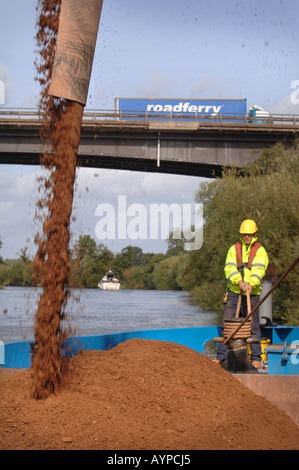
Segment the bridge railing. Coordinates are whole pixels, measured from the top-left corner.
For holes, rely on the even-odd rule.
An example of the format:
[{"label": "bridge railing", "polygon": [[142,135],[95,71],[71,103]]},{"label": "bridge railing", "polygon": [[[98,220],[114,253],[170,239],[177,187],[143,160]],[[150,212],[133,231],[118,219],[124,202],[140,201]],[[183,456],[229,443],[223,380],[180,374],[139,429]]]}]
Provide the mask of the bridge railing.
[{"label": "bridge railing", "polygon": [[43,116],[40,110],[36,108],[12,108],[0,107],[0,119],[24,119],[28,118],[36,120],[42,120]]},{"label": "bridge railing", "polygon": [[[215,123],[233,123],[242,124],[246,123],[275,125],[277,124],[299,125],[299,115],[293,114],[270,114],[266,113],[258,116],[254,116],[250,113],[240,114],[216,114],[212,113],[207,115],[195,113],[174,113],[168,112],[158,113],[139,111],[125,110],[119,111],[113,110],[85,109],[83,116],[83,124],[89,121],[105,121],[109,120],[116,121],[142,121],[146,122],[153,121],[177,121],[188,122],[192,121],[206,123],[212,122]],[[18,120],[43,121],[43,112],[36,108],[12,108],[0,107],[0,120]]]}]

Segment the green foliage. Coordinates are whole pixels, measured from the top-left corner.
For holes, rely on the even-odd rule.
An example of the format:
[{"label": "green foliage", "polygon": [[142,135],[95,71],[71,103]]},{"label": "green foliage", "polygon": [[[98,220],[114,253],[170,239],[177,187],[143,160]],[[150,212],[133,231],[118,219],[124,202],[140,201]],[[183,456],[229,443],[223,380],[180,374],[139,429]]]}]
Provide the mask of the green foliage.
[{"label": "green foliage", "polygon": [[[34,284],[31,278],[32,272],[32,262],[29,258],[27,254],[28,247],[26,247],[22,249],[21,248],[18,259],[8,259],[4,260],[0,256],[0,286],[6,285],[21,286],[31,286]],[[2,243],[0,239],[0,249],[2,245]]]},{"label": "green foliage", "polygon": [[142,249],[138,247],[134,247],[130,245],[121,250],[121,252],[116,255],[114,260],[113,267],[114,271],[118,275],[121,282],[125,280],[123,273],[129,269],[133,267],[140,266],[144,264],[143,255]]},{"label": "green foliage", "polygon": [[31,279],[32,267],[32,262],[28,260],[25,264],[22,259],[7,259],[2,263],[0,265],[0,285],[27,286],[34,285]]},{"label": "green foliage", "polygon": [[180,290],[183,288],[181,276],[184,260],[187,256],[183,254],[179,254],[165,259],[161,261],[155,266],[153,274],[153,278],[154,284],[156,289],[167,290]]},{"label": "green foliage", "polygon": [[106,248],[103,244],[97,245],[95,241],[88,235],[80,236],[71,253],[71,262],[70,285],[72,287],[97,287],[100,280],[106,272],[112,266],[114,256],[112,252]]},{"label": "green foliage", "polygon": [[127,269],[123,272],[123,287],[131,289],[154,289],[156,288],[153,277],[154,268],[161,260],[165,259],[165,255],[161,254],[149,253],[145,253],[142,257],[142,263],[138,266],[132,266]]},{"label": "green foliage", "polygon": [[172,230],[169,235],[169,237],[167,241],[168,248],[166,254],[168,256],[176,256],[181,253],[183,253],[184,249],[185,239],[183,231],[181,231],[181,238],[175,238],[175,234]]}]

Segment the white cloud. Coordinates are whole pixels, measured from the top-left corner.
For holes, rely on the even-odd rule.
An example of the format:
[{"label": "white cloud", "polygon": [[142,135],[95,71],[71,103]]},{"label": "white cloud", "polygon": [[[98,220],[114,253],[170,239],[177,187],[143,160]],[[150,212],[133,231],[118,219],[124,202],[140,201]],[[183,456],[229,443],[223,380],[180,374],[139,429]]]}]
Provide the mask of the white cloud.
[{"label": "white cloud", "polygon": [[270,108],[270,112],[273,114],[295,114],[299,115],[299,104],[296,104],[292,102],[291,97],[293,90],[290,89],[290,94],[287,95],[277,100],[274,105]]},{"label": "white cloud", "polygon": [[26,245],[30,247],[30,254],[33,255],[35,250],[33,241],[36,231],[36,224],[34,217],[36,206],[37,195],[36,172],[31,172],[22,173],[22,167],[16,167],[14,171],[11,168],[3,166],[0,172],[0,214],[1,218],[0,227],[0,237],[3,244],[0,253],[3,258],[10,258],[15,257],[17,252]]},{"label": "white cloud", "polygon": [[201,178],[181,175],[174,175],[159,173],[148,173],[125,171],[88,169],[80,168],[77,174],[75,200],[80,205],[80,200],[84,201],[88,199],[99,202],[114,200],[120,195],[125,195],[132,203],[171,202],[178,202],[188,200],[193,200],[193,192],[198,188]]},{"label": "white cloud", "polygon": [[0,171],[0,201],[4,201],[8,202],[17,203],[28,204],[33,202],[37,196],[37,177],[42,174],[41,170],[30,173],[20,173],[18,170],[15,174],[4,171]]},{"label": "white cloud", "polygon": [[9,214],[12,212],[13,204],[12,202],[0,202],[0,230],[5,227],[8,227],[10,224],[9,218]]}]

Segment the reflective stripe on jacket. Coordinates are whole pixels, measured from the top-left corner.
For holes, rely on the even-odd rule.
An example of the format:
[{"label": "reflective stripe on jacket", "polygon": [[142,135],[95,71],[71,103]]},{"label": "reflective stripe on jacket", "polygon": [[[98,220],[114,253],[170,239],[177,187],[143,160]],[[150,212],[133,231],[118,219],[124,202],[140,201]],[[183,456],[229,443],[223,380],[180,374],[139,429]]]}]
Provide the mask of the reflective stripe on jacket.
[{"label": "reflective stripe on jacket", "polygon": [[[244,281],[253,287],[251,295],[258,295],[262,289],[261,283],[266,271],[268,264],[268,256],[263,246],[259,247],[253,260],[251,269],[248,269],[247,265],[250,252],[252,245],[256,242],[257,238],[253,237],[248,248],[241,237],[242,249],[242,258],[244,266]],[[224,271],[226,276],[228,289],[236,293],[240,293],[240,289],[237,283],[243,279],[241,273],[237,268],[236,249],[236,245],[233,245],[228,251],[225,263]]]}]

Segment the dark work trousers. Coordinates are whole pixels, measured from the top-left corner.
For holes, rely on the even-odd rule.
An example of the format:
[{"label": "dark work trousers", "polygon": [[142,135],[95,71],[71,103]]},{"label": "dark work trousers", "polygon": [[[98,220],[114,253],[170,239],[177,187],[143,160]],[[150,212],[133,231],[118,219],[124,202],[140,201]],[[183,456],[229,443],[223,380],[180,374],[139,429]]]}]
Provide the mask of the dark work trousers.
[{"label": "dark work trousers", "polygon": [[[257,309],[251,318],[251,336],[257,337],[259,339],[259,343],[253,343],[250,345],[251,353],[251,361],[261,361],[261,346],[260,342],[261,338],[261,333],[259,323],[259,314]],[[236,313],[237,305],[239,294],[229,291],[228,295],[227,302],[224,309],[223,320],[228,320],[234,318]],[[244,318],[248,315],[247,308],[247,296],[243,294],[242,301],[239,316],[239,318]],[[218,343],[217,354],[217,359],[222,361],[226,359],[226,346],[222,343]],[[251,310],[256,306],[259,301],[259,295],[250,295],[251,303]],[[221,336],[223,336],[223,325],[221,331]]]}]

